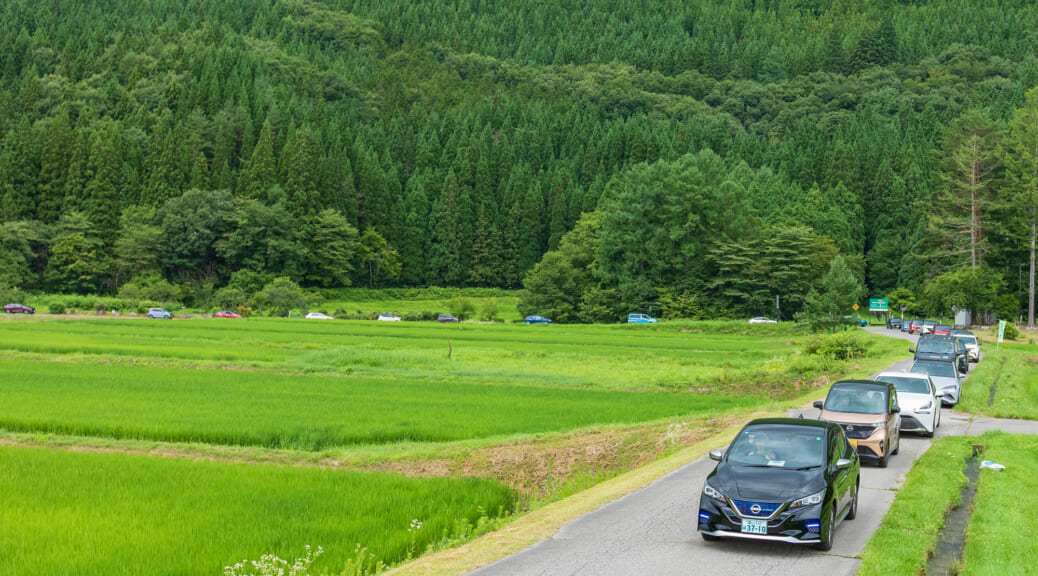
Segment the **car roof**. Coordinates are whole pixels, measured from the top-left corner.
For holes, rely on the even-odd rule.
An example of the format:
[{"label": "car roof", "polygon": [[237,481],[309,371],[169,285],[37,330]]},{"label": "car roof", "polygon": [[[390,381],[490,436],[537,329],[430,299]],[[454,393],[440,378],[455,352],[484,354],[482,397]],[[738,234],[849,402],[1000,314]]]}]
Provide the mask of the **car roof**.
[{"label": "car roof", "polygon": [[842,380],[833,384],[830,389],[837,388],[855,388],[859,389],[880,388],[887,391],[892,384],[884,382],[880,382],[873,380],[863,380],[851,379],[849,380]]},{"label": "car roof", "polygon": [[746,424],[746,427],[761,425],[782,425],[795,426],[809,428],[823,428],[827,429],[839,426],[830,422],[820,420],[782,417],[775,417],[773,418],[762,418],[753,420]]},{"label": "car roof", "polygon": [[924,379],[929,378],[927,374],[918,373],[914,373],[906,371],[887,371],[876,374],[876,378],[883,377],[904,377],[918,379]]},{"label": "car roof", "polygon": [[952,335],[942,335],[926,334],[919,337],[920,341],[924,340],[947,341],[953,341],[956,337]]}]

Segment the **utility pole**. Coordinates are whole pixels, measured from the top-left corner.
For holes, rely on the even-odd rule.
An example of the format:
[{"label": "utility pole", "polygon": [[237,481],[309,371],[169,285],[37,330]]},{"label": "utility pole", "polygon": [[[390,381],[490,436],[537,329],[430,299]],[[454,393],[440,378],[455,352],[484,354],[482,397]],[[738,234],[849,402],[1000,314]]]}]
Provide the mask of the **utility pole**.
[{"label": "utility pole", "polygon": [[775,301],[776,315],[776,321],[780,321],[780,299],[779,295],[776,295]]}]

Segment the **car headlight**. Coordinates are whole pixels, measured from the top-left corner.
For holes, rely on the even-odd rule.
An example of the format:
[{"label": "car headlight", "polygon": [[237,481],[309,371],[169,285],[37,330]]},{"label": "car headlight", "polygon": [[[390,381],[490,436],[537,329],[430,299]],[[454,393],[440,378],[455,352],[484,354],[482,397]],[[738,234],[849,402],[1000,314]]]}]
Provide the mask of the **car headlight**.
[{"label": "car headlight", "polygon": [[925,405],[921,406],[918,410],[928,410],[932,408],[933,406],[933,401],[931,400],[932,401],[928,401]]},{"label": "car headlight", "polygon": [[708,484],[704,484],[703,494],[710,498],[716,499],[722,502],[726,502],[725,496],[717,490],[713,488]]},{"label": "car headlight", "polygon": [[789,508],[792,509],[814,505],[822,503],[825,494],[825,490],[797,500],[790,504]]}]

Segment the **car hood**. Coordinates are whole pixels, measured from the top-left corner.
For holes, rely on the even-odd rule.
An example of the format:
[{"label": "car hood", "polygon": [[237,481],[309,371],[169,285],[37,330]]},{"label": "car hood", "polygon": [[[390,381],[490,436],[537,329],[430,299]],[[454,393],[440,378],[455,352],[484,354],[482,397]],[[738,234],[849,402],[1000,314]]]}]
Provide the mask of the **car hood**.
[{"label": "car hood", "polygon": [[819,419],[840,424],[874,424],[883,423],[886,419],[886,415],[881,413],[879,414],[872,414],[823,410]]},{"label": "car hood", "polygon": [[898,402],[903,412],[906,411],[913,411],[917,410],[928,403],[933,401],[935,399],[928,394],[916,393],[906,393],[898,392]]},{"label": "car hood", "polygon": [[823,474],[824,467],[820,467],[804,470],[734,465],[723,462],[718,466],[714,475],[709,479],[709,483],[728,497],[737,500],[768,502],[774,503],[791,501],[821,491],[825,486]]},{"label": "car hood", "polygon": [[958,381],[954,378],[948,377],[935,376],[931,375],[930,377],[934,384],[938,389],[944,389],[954,387],[958,385]]}]

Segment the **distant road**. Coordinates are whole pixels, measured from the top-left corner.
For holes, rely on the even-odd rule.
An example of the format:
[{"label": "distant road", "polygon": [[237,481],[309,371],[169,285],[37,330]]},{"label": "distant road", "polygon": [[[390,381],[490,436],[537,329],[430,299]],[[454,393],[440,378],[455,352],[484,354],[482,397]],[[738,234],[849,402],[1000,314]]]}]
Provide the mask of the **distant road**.
[{"label": "distant road", "polygon": [[[859,512],[856,520],[843,522],[836,530],[833,550],[819,553],[807,546],[741,540],[703,541],[696,530],[699,496],[706,477],[716,464],[705,456],[637,491],[563,526],[554,536],[514,555],[470,573],[474,576],[516,576],[689,575],[700,574],[740,576],[753,575],[850,576],[857,572],[861,555],[870,536],[878,527],[915,460],[929,448],[932,440],[907,434],[902,439],[899,454],[891,459],[886,469],[863,465]],[[1038,422],[976,418],[945,409],[937,436],[978,434],[991,428],[1014,433],[1038,434]],[[866,331],[916,341],[913,336],[879,327],[868,327]],[[817,409],[790,411],[791,416],[817,417]],[[911,358],[888,367],[896,371],[910,367]]]}]

